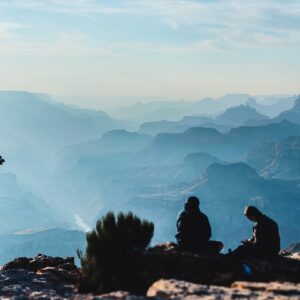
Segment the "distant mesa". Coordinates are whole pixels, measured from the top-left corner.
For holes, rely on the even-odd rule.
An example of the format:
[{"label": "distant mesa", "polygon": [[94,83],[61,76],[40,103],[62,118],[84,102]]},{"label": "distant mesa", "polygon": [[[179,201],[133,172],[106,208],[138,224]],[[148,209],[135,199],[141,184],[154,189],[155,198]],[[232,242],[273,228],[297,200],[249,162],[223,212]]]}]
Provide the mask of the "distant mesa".
[{"label": "distant mesa", "polygon": [[284,119],[277,123],[273,123],[261,126],[242,126],[237,128],[233,128],[228,135],[232,137],[238,137],[242,140],[248,139],[249,144],[251,141],[254,145],[258,143],[262,144],[263,143],[280,140],[288,137],[292,135],[296,135],[300,134],[300,126],[285,119]]},{"label": "distant mesa", "polygon": [[210,155],[210,154],[202,152],[198,153],[193,153],[189,154],[185,157],[181,168],[180,169],[178,180],[188,179],[192,181],[201,176],[205,173],[206,169],[211,165],[215,163],[223,163],[223,161],[218,158],[218,157]]},{"label": "distant mesa", "polygon": [[283,121],[262,126],[243,126],[231,129],[228,134],[221,133],[212,128],[196,127],[192,127],[181,133],[159,133],[154,139],[151,149],[161,153],[168,151],[169,155],[175,155],[186,154],[197,152],[205,152],[218,157],[223,160],[230,161],[236,160],[248,154],[253,149],[267,142],[272,142],[279,141],[292,135],[300,135],[300,125],[292,123],[284,119]]},{"label": "distant mesa", "polygon": [[120,129],[116,130],[111,130],[104,133],[102,137],[103,141],[114,141],[117,139],[121,139],[125,141],[127,141],[130,139],[132,140],[137,139],[141,137],[145,137],[150,138],[149,136],[145,135],[138,134],[137,132],[130,132],[124,129]]},{"label": "distant mesa", "polygon": [[97,155],[113,153],[126,152],[136,152],[148,147],[152,141],[153,137],[149,135],[145,134],[141,134],[136,132],[130,132],[126,130],[123,129],[119,130],[114,130],[108,131],[103,134],[101,138],[89,141],[88,142],[64,148],[63,152],[64,156],[78,156]]},{"label": "distant mesa", "polygon": [[289,180],[296,180],[300,179],[300,136],[292,136],[279,142],[267,143],[258,148],[251,151],[247,156],[246,161],[255,168],[257,169],[261,176],[268,178],[275,178]]},{"label": "distant mesa", "polygon": [[258,179],[260,178],[255,169],[244,163],[223,164],[217,163],[213,163],[208,167],[206,172],[204,176],[205,176],[213,180],[216,180],[220,179],[221,181],[225,179],[228,180],[228,176],[233,180],[231,181],[238,180],[243,178],[252,179]]},{"label": "distant mesa", "polygon": [[291,96],[289,97],[285,97],[277,99],[276,101],[267,105],[268,104],[261,104],[257,102],[256,98],[252,97],[248,99],[247,104],[254,108],[255,109],[260,113],[265,115],[271,118],[275,118],[276,117],[282,112],[290,109],[293,107],[294,103],[297,98],[297,96]]},{"label": "distant mesa", "polygon": [[295,102],[294,106],[290,109],[281,113],[276,119],[275,117],[275,121],[281,121],[285,119],[291,122],[298,124],[300,124],[300,95],[295,101]]},{"label": "distant mesa", "polygon": [[165,120],[156,122],[152,122],[144,123],[140,126],[140,132],[146,133],[150,134],[155,135],[162,132],[167,132],[171,133],[182,132],[186,130],[191,127],[203,127],[214,128],[219,130],[223,132],[229,131],[230,128],[244,125],[247,122],[257,122],[270,119],[268,117],[262,114],[258,113],[255,109],[248,105],[241,105],[235,107],[229,108],[223,113],[216,117],[200,116],[187,116],[183,117],[180,121],[169,121]]},{"label": "distant mesa", "polygon": [[233,126],[235,127],[243,125],[246,122],[255,120],[255,121],[268,119],[268,117],[262,114],[257,112],[255,109],[248,105],[241,105],[239,106],[227,109],[226,112],[219,116],[215,119],[215,122],[222,125]]},{"label": "distant mesa", "polygon": [[158,99],[154,102],[146,103],[139,103],[114,110],[113,115],[119,118],[125,118],[140,122],[154,122],[166,119],[172,121],[176,121],[181,119],[185,116],[197,114],[206,115],[216,114],[225,111],[227,108],[244,104],[251,96],[247,94],[227,94],[222,97],[214,99],[209,97],[196,101],[174,101]]}]

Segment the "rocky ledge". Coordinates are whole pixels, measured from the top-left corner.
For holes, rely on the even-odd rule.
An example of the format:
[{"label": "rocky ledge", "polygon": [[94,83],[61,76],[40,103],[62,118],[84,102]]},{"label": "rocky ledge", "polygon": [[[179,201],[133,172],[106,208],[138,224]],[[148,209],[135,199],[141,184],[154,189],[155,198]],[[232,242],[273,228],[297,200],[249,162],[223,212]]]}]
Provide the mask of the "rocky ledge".
[{"label": "rocky ledge", "polygon": [[78,288],[83,280],[81,274],[74,262],[74,258],[68,258],[50,257],[40,254],[33,258],[18,258],[2,267],[0,274],[0,299],[7,299],[122,299],[127,300],[156,298],[161,299],[217,299],[283,299],[300,298],[300,261],[296,255],[279,258],[273,261],[261,261],[249,258],[242,260],[222,255],[214,257],[205,257],[177,251],[175,246],[171,244],[164,244],[149,249],[139,255],[144,267],[141,275],[144,280],[145,296],[133,296],[126,292],[120,291],[104,295],[78,294]]},{"label": "rocky ledge", "polygon": [[244,281],[263,282],[280,281],[300,283],[300,261],[296,255],[293,256],[286,252],[284,256],[282,255],[275,259],[268,261],[251,258],[239,258],[226,255],[211,256],[207,257],[188,253],[182,253],[177,250],[175,245],[170,243],[156,246],[147,250],[140,258],[147,275],[147,288],[154,282],[162,278],[166,279],[170,278],[202,284],[218,285],[223,286],[229,286],[236,281]]},{"label": "rocky ledge", "polygon": [[0,274],[0,299],[6,298],[21,297],[17,299],[30,298],[34,299],[49,298],[53,298],[57,299],[64,298],[69,298],[75,295],[76,291],[76,286],[80,280],[81,277],[79,269],[74,265],[74,258],[67,258],[51,257],[39,254],[34,258],[26,258],[24,257],[18,258],[2,267]]},{"label": "rocky ledge", "polygon": [[163,299],[187,299],[192,300],[201,299],[205,300],[214,299],[266,299],[270,300],[273,299],[299,299],[300,295],[300,284],[296,284],[285,282],[255,283],[257,282],[235,282],[229,287],[212,286],[206,285],[195,284],[183,281],[171,280],[159,280],[152,285],[147,292],[147,296]]}]

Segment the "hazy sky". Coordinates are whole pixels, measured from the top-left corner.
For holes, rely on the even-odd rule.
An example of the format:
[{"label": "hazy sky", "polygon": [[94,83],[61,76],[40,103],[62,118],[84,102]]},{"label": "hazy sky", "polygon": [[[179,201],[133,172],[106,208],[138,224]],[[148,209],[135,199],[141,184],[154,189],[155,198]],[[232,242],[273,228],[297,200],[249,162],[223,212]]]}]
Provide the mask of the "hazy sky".
[{"label": "hazy sky", "polygon": [[0,89],[26,90],[43,92],[53,94],[101,96],[111,95],[134,96],[157,96],[186,99],[221,95],[228,92],[243,92],[255,94],[285,93],[290,94],[299,93],[300,63],[300,0],[294,0],[201,0],[105,0],[0,0]]}]

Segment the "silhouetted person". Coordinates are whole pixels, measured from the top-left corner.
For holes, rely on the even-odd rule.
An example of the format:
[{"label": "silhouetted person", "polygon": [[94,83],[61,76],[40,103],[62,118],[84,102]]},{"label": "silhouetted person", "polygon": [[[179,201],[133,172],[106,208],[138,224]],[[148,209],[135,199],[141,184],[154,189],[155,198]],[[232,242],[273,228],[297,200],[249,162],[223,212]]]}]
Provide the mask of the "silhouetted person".
[{"label": "silhouetted person", "polygon": [[178,245],[181,250],[186,251],[197,253],[206,254],[217,254],[222,250],[223,246],[222,242],[214,241],[209,241],[211,237],[211,227],[208,219],[206,215],[201,212],[199,208],[199,199],[193,196],[188,198],[188,199],[184,206],[184,210],[179,214],[177,221],[177,232],[176,237]]},{"label": "silhouetted person", "polygon": [[233,254],[242,255],[253,256],[266,259],[273,258],[277,256],[280,250],[280,238],[278,226],[276,222],[259,211],[255,206],[249,206],[245,208],[244,214],[250,221],[255,222],[253,229],[253,233],[251,238],[247,240],[242,241],[242,245],[232,252]]}]

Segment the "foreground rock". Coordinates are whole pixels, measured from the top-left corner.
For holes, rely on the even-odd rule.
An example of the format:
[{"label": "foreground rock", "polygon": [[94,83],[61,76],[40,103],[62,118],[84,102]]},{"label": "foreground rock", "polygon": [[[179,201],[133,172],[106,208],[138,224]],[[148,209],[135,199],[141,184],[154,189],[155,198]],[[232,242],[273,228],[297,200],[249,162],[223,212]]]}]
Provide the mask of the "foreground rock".
[{"label": "foreground rock", "polygon": [[[291,297],[300,298],[300,260],[289,257],[281,257],[272,261],[263,261],[249,258],[245,259],[239,259],[222,255],[213,257],[205,257],[192,254],[178,252],[174,244],[164,244],[149,249],[141,253],[137,257],[138,262],[141,267],[137,276],[140,287],[144,294],[152,297],[168,299],[178,298],[209,299],[234,299],[238,298],[251,299],[277,299]],[[0,299],[7,299],[68,299],[108,299],[141,300],[147,298],[144,296],[135,296],[123,291],[119,291],[100,296],[78,294],[78,288],[82,282],[80,271],[74,263],[74,258],[53,258],[41,254],[34,258],[18,258],[4,266],[0,273]]]},{"label": "foreground rock", "polygon": [[172,280],[159,280],[152,285],[147,292],[147,296],[165,299],[188,299],[192,300],[201,299],[265,299],[299,299],[300,295],[300,284],[274,282],[268,283],[240,282],[236,282],[231,285],[231,287],[225,287],[202,285],[182,281]]},{"label": "foreground rock", "polygon": [[42,297],[46,297],[46,299],[53,298],[61,299],[65,298],[69,298],[74,295],[75,290],[73,285],[69,285],[64,282],[59,280],[54,276],[50,274],[35,274],[34,272],[20,269],[13,270],[5,271],[0,273],[0,299],[6,299],[4,298],[10,299],[14,297],[21,297],[35,299],[41,299]]},{"label": "foreground rock", "polygon": [[286,248],[281,251],[283,255],[300,255],[300,242],[299,242],[292,244],[288,247]]},{"label": "foreground rock", "polygon": [[10,298],[17,297],[25,297],[34,299],[38,299],[45,297],[58,299],[63,298],[69,298],[75,295],[76,291],[75,287],[80,280],[80,274],[79,270],[74,263],[74,258],[68,258],[64,259],[59,257],[55,258],[40,254],[34,258],[18,258],[11,262],[3,266],[0,275],[0,295],[1,299],[4,297]]},{"label": "foreground rock", "polygon": [[189,253],[182,253],[177,251],[175,245],[171,244],[164,244],[152,248],[146,251],[141,258],[144,272],[148,275],[145,278],[148,287],[154,282],[162,278],[168,279],[170,278],[202,284],[218,285],[223,286],[229,286],[236,281],[250,281],[263,282],[280,281],[300,283],[300,262],[299,260],[281,256],[272,261],[267,261],[250,258],[240,259],[224,255],[207,257],[200,256]]}]

